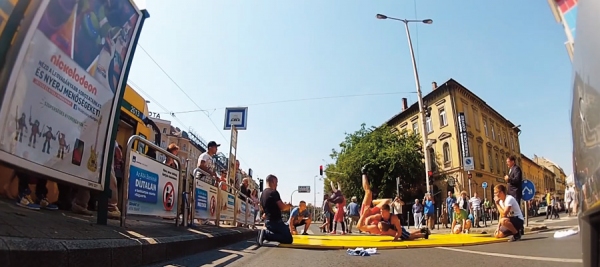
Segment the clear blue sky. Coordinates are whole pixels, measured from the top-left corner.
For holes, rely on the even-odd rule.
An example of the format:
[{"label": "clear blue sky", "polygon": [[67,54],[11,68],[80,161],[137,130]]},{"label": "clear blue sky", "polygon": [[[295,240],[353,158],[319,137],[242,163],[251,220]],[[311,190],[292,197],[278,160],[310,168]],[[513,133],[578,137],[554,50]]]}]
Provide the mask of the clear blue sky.
[{"label": "clear blue sky", "polygon": [[[207,141],[214,140],[223,144],[221,151],[228,153],[229,132],[223,131],[224,106],[249,106],[248,129],[239,133],[238,154],[244,169],[251,167],[256,177],[264,177],[271,173],[280,177],[279,190],[284,201],[289,201],[291,192],[299,185],[313,185],[313,179],[324,159],[330,162],[329,153],[343,140],[344,132],[356,131],[361,123],[379,125],[401,110],[401,97],[408,97],[412,103],[416,101],[415,91],[414,81],[405,32],[401,23],[374,19],[377,13],[403,18],[434,19],[433,25],[415,25],[411,27],[424,94],[431,91],[431,81],[443,82],[452,77],[479,96],[511,121],[522,125],[521,152],[531,157],[535,154],[549,158],[571,173],[570,95],[571,65],[563,43],[566,39],[562,26],[556,23],[546,1],[436,1],[432,0],[376,1],[279,1],[273,0],[251,1],[148,1],[145,5],[151,15],[143,29],[140,44],[201,108],[211,111],[176,115],[183,125],[165,113],[198,109],[141,49],[137,49],[130,77],[143,95],[150,95],[154,100],[149,107],[182,128],[192,127]],[[355,97],[261,105],[255,104],[282,100],[357,94],[394,92],[398,94]],[[294,203],[303,200],[314,202],[312,194],[294,194]],[[317,181],[317,199],[322,197],[322,182]]]}]

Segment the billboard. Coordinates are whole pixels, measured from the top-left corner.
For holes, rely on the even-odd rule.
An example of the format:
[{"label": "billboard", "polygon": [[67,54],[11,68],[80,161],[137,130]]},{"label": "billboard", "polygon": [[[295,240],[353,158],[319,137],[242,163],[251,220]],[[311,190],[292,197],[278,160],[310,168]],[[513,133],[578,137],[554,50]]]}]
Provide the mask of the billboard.
[{"label": "billboard", "polygon": [[562,15],[563,19],[563,23],[566,30],[570,32],[573,40],[575,39],[576,33],[576,21],[578,9],[578,0],[555,0],[559,11]]},{"label": "billboard", "polygon": [[179,171],[136,152],[132,150],[130,157],[129,183],[128,190],[128,199],[127,214],[145,215],[165,217],[176,217],[177,213],[178,193],[180,173]]},{"label": "billboard", "polygon": [[460,112],[459,111],[458,116],[459,136],[461,144],[461,151],[463,158],[470,157],[470,153],[468,135],[467,129],[466,120],[464,112]]},{"label": "billboard", "polygon": [[134,40],[139,32],[142,14],[131,0],[91,0],[87,1],[67,0],[42,0],[36,11],[32,12],[33,22],[25,32],[25,39],[20,48],[14,65],[3,69],[9,74],[0,111],[0,160],[67,182],[95,189],[102,189],[104,181],[99,174],[106,172],[107,151],[113,143],[108,141],[112,128],[112,122],[119,104],[124,76],[128,69]]},{"label": "billboard", "polygon": [[216,220],[216,211],[218,204],[217,198],[218,196],[218,191],[217,187],[211,185],[196,178],[195,183],[195,219],[212,220]]}]

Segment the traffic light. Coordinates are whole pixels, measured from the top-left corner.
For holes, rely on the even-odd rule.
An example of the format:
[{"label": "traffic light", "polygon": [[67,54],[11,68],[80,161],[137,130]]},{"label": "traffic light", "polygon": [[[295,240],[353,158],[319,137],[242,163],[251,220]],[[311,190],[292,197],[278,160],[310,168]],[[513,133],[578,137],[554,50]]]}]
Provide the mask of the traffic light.
[{"label": "traffic light", "polygon": [[264,188],[263,179],[259,179],[259,186],[260,192],[262,192]]},{"label": "traffic light", "polygon": [[433,175],[433,171],[428,171],[428,173],[427,173],[429,178],[431,178]]},{"label": "traffic light", "polygon": [[322,177],[323,173],[323,167],[321,164],[319,170],[320,168],[320,172],[319,172]]}]

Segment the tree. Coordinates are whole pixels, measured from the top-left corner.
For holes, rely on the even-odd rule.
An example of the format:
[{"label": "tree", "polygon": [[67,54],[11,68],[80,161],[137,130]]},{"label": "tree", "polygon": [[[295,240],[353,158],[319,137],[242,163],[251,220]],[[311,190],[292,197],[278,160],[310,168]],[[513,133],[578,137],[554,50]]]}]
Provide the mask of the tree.
[{"label": "tree", "polygon": [[405,132],[394,133],[390,126],[373,127],[367,128],[363,122],[360,129],[350,134],[346,133],[345,139],[340,145],[339,150],[332,149],[331,158],[336,162],[326,166],[325,173],[327,177],[324,182],[325,192],[330,192],[329,181],[339,182],[346,197],[356,196],[362,199],[364,195],[361,183],[361,167],[368,163],[370,166],[368,175],[374,198],[391,198],[397,194],[396,177],[400,177],[401,195],[405,201],[409,201],[415,197],[422,197],[425,188],[424,159],[420,136]]}]

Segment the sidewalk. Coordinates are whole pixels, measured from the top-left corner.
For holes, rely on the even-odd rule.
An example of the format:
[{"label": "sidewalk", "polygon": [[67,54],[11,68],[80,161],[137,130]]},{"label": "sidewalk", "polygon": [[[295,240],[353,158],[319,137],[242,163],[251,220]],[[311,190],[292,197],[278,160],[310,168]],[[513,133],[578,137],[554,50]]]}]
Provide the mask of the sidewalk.
[{"label": "sidewalk", "polygon": [[119,221],[109,220],[108,226],[96,225],[96,217],[88,217],[74,214],[68,211],[33,211],[16,206],[12,200],[0,199],[0,260],[2,266],[59,266],[63,267],[74,266],[115,266],[133,267],[181,257],[255,237],[257,232],[246,228],[199,226],[192,228],[176,227],[174,221],[158,218],[144,217],[144,221],[139,220],[140,217],[128,216],[127,228],[119,228]]}]

